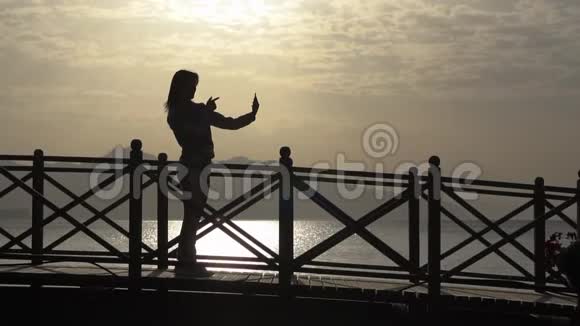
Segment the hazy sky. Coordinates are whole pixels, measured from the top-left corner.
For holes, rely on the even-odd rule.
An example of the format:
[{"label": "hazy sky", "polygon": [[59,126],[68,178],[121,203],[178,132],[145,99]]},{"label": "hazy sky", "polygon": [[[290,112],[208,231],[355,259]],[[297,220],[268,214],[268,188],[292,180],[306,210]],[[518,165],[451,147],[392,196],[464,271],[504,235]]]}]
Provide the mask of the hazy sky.
[{"label": "hazy sky", "polygon": [[[483,168],[484,177],[532,181],[538,174],[546,177],[550,183],[574,184],[580,164],[580,86],[580,0],[484,0],[478,1],[430,0],[354,1],[350,0],[250,1],[144,0],[140,1],[84,0],[50,1],[0,0],[0,150],[4,153],[31,153],[35,147],[56,155],[102,155],[118,144],[127,145],[133,137],[142,139],[147,153],[168,152],[174,160],[180,152],[166,123],[162,107],[173,71],[184,68],[200,72],[199,101],[220,95],[219,110],[226,115],[238,115],[249,111],[253,92],[257,92],[263,106],[257,122],[243,131],[215,131],[217,160],[242,155],[261,160],[276,159],[280,145],[291,145],[297,164],[304,165],[326,160],[334,166],[337,154],[344,153],[348,160],[365,160],[368,170],[381,161],[390,168],[404,161],[422,162],[434,153],[440,155],[446,170],[464,161],[473,161]],[[365,128],[378,122],[388,123],[398,131],[399,149],[394,155],[377,159],[365,155],[361,141]]]}]

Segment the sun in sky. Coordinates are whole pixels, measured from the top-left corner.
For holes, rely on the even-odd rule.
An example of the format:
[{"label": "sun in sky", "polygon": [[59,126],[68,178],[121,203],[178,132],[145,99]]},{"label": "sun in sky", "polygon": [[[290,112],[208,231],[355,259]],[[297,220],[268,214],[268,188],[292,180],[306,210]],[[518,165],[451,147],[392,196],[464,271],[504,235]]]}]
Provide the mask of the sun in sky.
[{"label": "sun in sky", "polygon": [[230,25],[231,24],[243,24],[247,25],[255,23],[268,14],[268,7],[263,0],[219,0],[215,1],[199,0],[169,0],[169,7],[172,13],[182,19],[194,21],[198,20],[206,21],[210,23]]}]

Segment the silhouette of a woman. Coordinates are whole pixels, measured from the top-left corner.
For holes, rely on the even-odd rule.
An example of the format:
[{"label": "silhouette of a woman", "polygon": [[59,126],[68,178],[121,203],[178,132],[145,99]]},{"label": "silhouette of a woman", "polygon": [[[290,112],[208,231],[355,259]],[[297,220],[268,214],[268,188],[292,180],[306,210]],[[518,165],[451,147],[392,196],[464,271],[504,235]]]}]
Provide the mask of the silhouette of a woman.
[{"label": "silhouette of a woman", "polygon": [[178,143],[182,149],[180,162],[188,168],[188,175],[181,180],[181,185],[183,190],[190,193],[189,199],[182,199],[184,210],[184,214],[178,247],[178,261],[176,267],[176,272],[206,276],[211,274],[204,268],[196,264],[196,251],[195,246],[197,229],[207,198],[207,191],[209,187],[209,173],[202,173],[204,169],[208,167],[214,157],[214,148],[211,131],[211,126],[223,129],[236,130],[246,126],[254,121],[259,108],[259,103],[255,95],[252,107],[252,111],[237,118],[225,117],[215,111],[217,107],[215,102],[219,99],[210,97],[206,104],[192,102],[199,80],[198,74],[181,69],[174,74],[165,106],[167,113],[167,121]]}]

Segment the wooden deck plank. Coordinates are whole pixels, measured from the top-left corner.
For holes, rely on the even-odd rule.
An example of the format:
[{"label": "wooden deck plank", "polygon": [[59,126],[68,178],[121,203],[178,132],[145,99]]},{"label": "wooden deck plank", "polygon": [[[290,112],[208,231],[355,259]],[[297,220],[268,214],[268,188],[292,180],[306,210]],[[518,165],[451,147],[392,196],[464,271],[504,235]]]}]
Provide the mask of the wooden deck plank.
[{"label": "wooden deck plank", "polygon": [[278,285],[279,283],[279,273],[275,272],[272,278],[271,283],[273,285]]},{"label": "wooden deck plank", "polygon": [[310,284],[309,283],[310,288],[317,287],[324,287],[324,282],[321,276],[319,275],[312,275],[309,280]]},{"label": "wooden deck plank", "polygon": [[264,276],[264,272],[260,272],[262,273],[254,273],[248,274],[248,276],[246,280],[248,282],[260,283],[262,279]]},{"label": "wooden deck plank", "polygon": [[[294,282],[295,287],[300,289],[300,294],[318,296],[385,301],[389,299],[398,300],[419,300],[428,292],[424,284],[415,285],[401,280],[380,280],[349,277],[325,276],[301,273],[296,275]],[[454,284],[442,286],[442,294],[445,301],[450,301],[455,305],[469,306],[476,305],[480,308],[506,307],[514,311],[539,311],[559,313],[569,311],[575,307],[577,299],[573,296],[550,292],[538,293],[534,291],[471,286]],[[29,277],[42,281],[49,280],[51,284],[94,284],[116,280],[126,280],[127,266],[102,264],[101,267],[86,263],[52,263],[39,266],[26,265],[18,266],[0,266],[0,275],[13,277],[11,278],[0,278],[0,282],[9,279],[25,279]],[[268,272],[216,271],[213,277],[203,280],[204,289],[218,288],[222,290],[230,288],[240,289],[245,285],[253,289],[258,288],[275,293],[278,282],[277,272]],[[171,280],[179,281],[172,286],[179,286],[190,279],[176,274],[171,270],[158,270],[154,268],[144,268],[143,278],[158,281],[155,285]]]},{"label": "wooden deck plank", "polygon": [[293,280],[293,284],[297,286],[309,286],[309,280],[308,275],[300,273],[295,275],[295,279]]}]

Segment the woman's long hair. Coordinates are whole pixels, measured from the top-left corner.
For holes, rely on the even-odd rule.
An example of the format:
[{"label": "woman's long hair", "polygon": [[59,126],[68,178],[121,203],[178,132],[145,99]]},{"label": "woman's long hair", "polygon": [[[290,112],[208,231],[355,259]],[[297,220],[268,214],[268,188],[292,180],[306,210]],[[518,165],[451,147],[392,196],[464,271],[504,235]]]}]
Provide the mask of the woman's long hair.
[{"label": "woman's long hair", "polygon": [[191,99],[186,98],[186,94],[191,91],[191,88],[199,81],[199,77],[197,73],[185,70],[178,70],[174,75],[172,79],[166,103],[164,104],[165,110],[169,113],[174,110],[177,103]]}]

